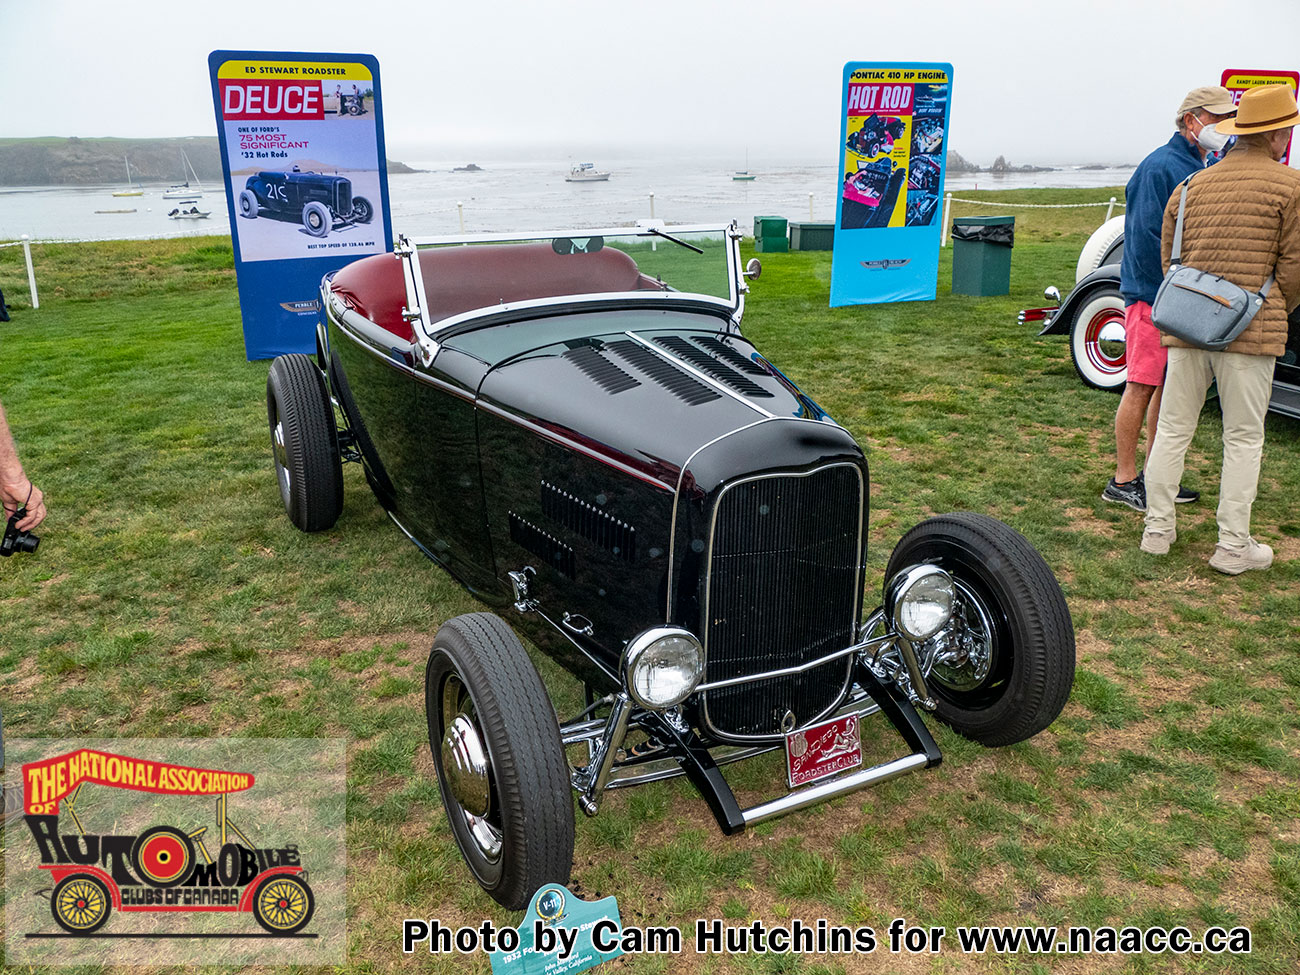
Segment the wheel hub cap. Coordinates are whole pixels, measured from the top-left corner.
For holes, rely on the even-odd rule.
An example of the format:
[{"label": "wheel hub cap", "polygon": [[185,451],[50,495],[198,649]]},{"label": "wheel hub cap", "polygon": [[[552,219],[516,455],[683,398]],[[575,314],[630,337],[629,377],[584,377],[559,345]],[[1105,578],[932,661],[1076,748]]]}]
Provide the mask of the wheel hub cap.
[{"label": "wheel hub cap", "polygon": [[487,754],[477,730],[470,718],[463,713],[459,713],[448,727],[442,742],[441,757],[450,792],[465,811],[474,817],[485,817],[490,807],[490,781]]}]

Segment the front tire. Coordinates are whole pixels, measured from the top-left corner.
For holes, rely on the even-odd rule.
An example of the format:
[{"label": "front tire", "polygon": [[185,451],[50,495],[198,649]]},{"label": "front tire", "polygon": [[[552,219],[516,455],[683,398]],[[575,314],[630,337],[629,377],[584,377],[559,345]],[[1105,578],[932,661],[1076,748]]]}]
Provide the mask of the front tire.
[{"label": "front tire", "polygon": [[[914,527],[900,540],[890,558],[886,578],[911,565],[931,562],[952,574],[958,597],[952,621],[945,631],[948,653],[938,651],[927,679],[931,693],[937,702],[936,716],[965,737],[989,746],[1007,745],[1027,739],[1047,727],[1061,712],[1071,692],[1075,665],[1074,631],[1066,602],[1051,569],[1023,535],[996,519],[964,511],[932,518]],[[917,647],[923,656],[928,648]]]},{"label": "front tire", "polygon": [[498,616],[475,612],[450,619],[438,631],[426,670],[426,712],[430,742],[444,805],[456,842],[479,885],[499,903],[510,910],[522,910],[542,883],[567,883],[571,873],[574,841],[574,817],[568,766],[547,692],[517,636]]},{"label": "front tire", "polygon": [[267,407],[274,464],[284,507],[293,524],[305,533],[326,530],[335,524],[342,510],[343,492],[341,461],[333,410],[322,373],[311,357],[301,354],[279,356],[272,364],[267,383]]},{"label": "front tire", "polygon": [[1124,325],[1124,304],[1117,288],[1107,287],[1092,294],[1073,316],[1070,328],[1070,349],[1075,368],[1083,382],[1092,388],[1112,392],[1122,392],[1127,381],[1126,340]]},{"label": "front tire", "polygon": [[66,931],[78,935],[90,934],[102,927],[108,920],[112,911],[112,905],[107,886],[99,878],[89,874],[73,874],[60,881],[54,888],[51,898],[51,908],[55,922]]},{"label": "front tire", "polygon": [[304,207],[302,215],[302,222],[308,233],[316,237],[326,237],[332,228],[332,217],[328,208],[318,201],[312,201]]},{"label": "front tire", "polygon": [[253,898],[253,913],[258,924],[271,934],[289,934],[297,932],[307,925],[314,913],[314,895],[307,882],[295,874],[276,874],[265,879],[258,885]]},{"label": "front tire", "polygon": [[370,223],[373,216],[373,207],[366,198],[357,196],[353,200],[353,205],[351,219],[357,223],[366,224]]}]

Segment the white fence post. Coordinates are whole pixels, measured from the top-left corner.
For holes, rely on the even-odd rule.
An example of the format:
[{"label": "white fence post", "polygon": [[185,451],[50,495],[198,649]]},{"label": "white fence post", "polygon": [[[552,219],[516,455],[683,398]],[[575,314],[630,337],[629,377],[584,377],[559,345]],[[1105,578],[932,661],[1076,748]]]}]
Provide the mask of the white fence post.
[{"label": "white fence post", "polygon": [[1110,220],[1112,217],[1117,200],[1113,195],[1110,199],[1104,222]]},{"label": "white fence post", "polygon": [[463,202],[457,201],[457,207],[460,231],[463,235],[465,231],[465,224],[463,210]]},{"label": "white fence post", "polygon": [[814,208],[813,206],[814,194],[810,192],[808,195],[809,199],[809,219],[810,221],[814,220]]},{"label": "white fence post", "polygon": [[952,197],[952,193],[948,191],[945,195],[944,209],[941,230],[941,247],[947,246],[948,231],[950,220]]},{"label": "white fence post", "polygon": [[30,248],[30,236],[24,233],[21,237],[25,259],[31,300],[33,309],[39,309],[39,304]]},{"label": "white fence post", "polygon": [[655,194],[652,190],[649,194],[649,213],[652,220],[655,218]]}]

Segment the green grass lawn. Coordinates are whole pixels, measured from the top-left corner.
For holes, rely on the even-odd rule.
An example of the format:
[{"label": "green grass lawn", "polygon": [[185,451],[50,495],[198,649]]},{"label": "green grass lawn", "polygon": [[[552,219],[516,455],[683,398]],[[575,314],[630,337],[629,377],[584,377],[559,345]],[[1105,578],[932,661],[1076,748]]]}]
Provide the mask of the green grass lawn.
[{"label": "green grass lawn", "polygon": [[[1253,532],[1279,553],[1273,570],[1231,579],[1210,571],[1220,447],[1213,403],[1191,448],[1185,482],[1206,492],[1201,504],[1180,508],[1179,545],[1162,561],[1138,552],[1142,516],[1099,500],[1112,466],[1114,396],[1084,388],[1071,367],[1066,341],[1015,323],[1016,309],[1040,304],[1044,284],[1070,285],[1079,247],[1105,211],[1033,211],[1015,245],[1011,296],[979,299],[949,295],[950,250],[943,253],[937,302],[828,309],[829,254],[767,255],[747,308],[746,334],[865,445],[873,474],[868,585],[874,600],[891,546],[918,519],[952,509],[983,511],[1007,520],[1034,541],[1061,579],[1077,628],[1079,667],[1073,697],[1059,721],[1028,743],[992,752],[934,725],[945,765],[727,838],[682,781],[611,793],[594,821],[579,816],[573,887],[587,897],[617,894],[625,923],[692,926],[697,916],[886,925],[897,915],[924,925],[1031,924],[1251,925],[1251,956],[965,957],[949,949],[935,958],[743,956],[626,957],[610,969],[631,972],[1294,972],[1300,964],[1300,516],[1300,423],[1270,416]],[[347,737],[350,972],[406,969],[398,944],[401,917],[439,917],[444,924],[517,921],[473,885],[447,830],[425,741],[421,680],[429,643],[442,620],[480,607],[391,528],[354,465],[345,470],[345,513],[331,532],[300,535],[284,516],[270,463],[263,398],[268,364],[245,362],[229,241],[208,238],[164,242],[35,246],[43,307],[27,309],[20,249],[0,250],[0,283],[16,313],[0,330],[0,393],[28,470],[50,499],[39,554],[0,561],[0,699],[7,735]],[[743,803],[780,792],[783,770],[761,760],[734,773]],[[420,957],[424,970],[487,972],[486,958]],[[571,700],[575,684],[542,658],[538,668],[555,692]]]}]

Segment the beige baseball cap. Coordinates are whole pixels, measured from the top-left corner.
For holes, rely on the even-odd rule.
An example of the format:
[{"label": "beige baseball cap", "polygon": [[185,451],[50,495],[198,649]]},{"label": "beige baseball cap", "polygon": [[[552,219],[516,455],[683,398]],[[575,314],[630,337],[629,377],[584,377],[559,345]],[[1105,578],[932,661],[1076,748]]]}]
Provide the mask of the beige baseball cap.
[{"label": "beige baseball cap", "polygon": [[1223,115],[1234,113],[1237,109],[1230,91],[1222,86],[1204,86],[1193,89],[1186,95],[1177,111],[1176,119],[1181,119],[1184,114],[1202,109],[1212,114]]}]

